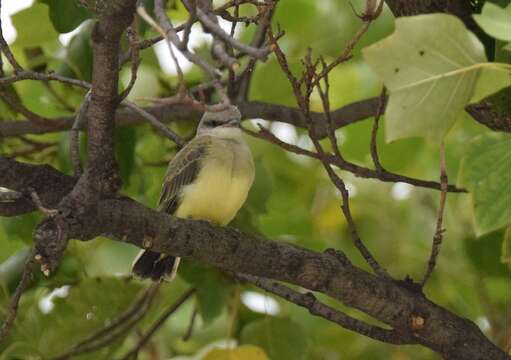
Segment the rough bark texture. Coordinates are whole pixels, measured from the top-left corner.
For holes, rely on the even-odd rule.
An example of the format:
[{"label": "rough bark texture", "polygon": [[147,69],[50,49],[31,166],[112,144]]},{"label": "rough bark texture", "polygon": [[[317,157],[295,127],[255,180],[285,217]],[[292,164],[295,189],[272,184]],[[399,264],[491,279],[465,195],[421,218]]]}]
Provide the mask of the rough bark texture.
[{"label": "rough bark texture", "polygon": [[[303,128],[307,127],[302,122],[299,109],[281,105],[254,101],[237,103],[243,118],[248,119],[260,118],[269,121],[279,121]],[[0,122],[0,136],[9,137],[30,134],[38,134],[68,130],[73,126],[74,117],[52,118],[51,125],[37,124],[28,120],[24,121],[18,121]],[[355,102],[335,110],[331,114],[332,119],[337,127],[342,127],[373,116],[378,105],[379,98],[371,98],[366,100]],[[157,105],[143,108],[164,123],[179,121],[198,121],[203,114],[194,107],[179,104]],[[119,109],[115,115],[115,124],[120,125],[134,125],[147,123],[148,122],[137,113],[126,109]],[[312,114],[317,133],[321,137],[326,136],[326,126],[324,114],[317,112]]]},{"label": "rough bark texture", "polygon": [[[71,177],[63,174],[50,166],[25,164],[5,157],[0,157],[0,174],[2,174],[2,187],[24,191],[28,189],[33,189],[39,196],[43,204],[52,208],[57,206],[61,199],[71,191],[76,181]],[[28,194],[25,197],[11,203],[2,203],[0,207],[0,216],[14,216],[36,210]],[[18,176],[23,173],[23,176]]]},{"label": "rough bark texture", "polygon": [[[475,324],[454,314],[430,301],[421,293],[405,282],[392,282],[368,273],[352,265],[343,254],[330,252],[320,253],[281,242],[276,242],[228,228],[215,227],[205,222],[178,219],[148,208],[128,198],[102,199],[67,230],[66,238],[89,240],[101,235],[157,251],[183,257],[189,257],[232,272],[239,272],[284,281],[326,294],[389,325],[401,333],[408,343],[418,343],[434,350],[447,359],[510,359],[507,355],[488,340]],[[47,166],[25,165],[9,159],[9,164],[2,158],[0,166],[10,165],[13,176],[0,179],[0,186],[8,186],[14,190],[20,190],[22,185],[39,174],[44,174],[52,183],[39,182],[38,190],[43,194],[54,191],[54,181],[70,186],[72,179]],[[61,256],[59,242],[64,240],[58,236],[57,224],[51,219],[47,219],[37,229],[34,237],[38,246],[37,251],[44,257]],[[414,326],[414,319],[418,317],[425,320],[421,327]]]}]

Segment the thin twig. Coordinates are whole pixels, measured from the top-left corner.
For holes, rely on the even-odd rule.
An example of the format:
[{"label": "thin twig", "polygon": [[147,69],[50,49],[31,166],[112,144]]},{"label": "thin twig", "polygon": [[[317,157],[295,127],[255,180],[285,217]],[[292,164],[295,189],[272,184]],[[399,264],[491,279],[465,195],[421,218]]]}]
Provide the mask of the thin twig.
[{"label": "thin twig", "polygon": [[80,146],[79,135],[80,129],[84,122],[91,98],[91,91],[89,90],[86,94],[83,101],[81,106],[76,116],[72,127],[70,131],[70,156],[74,171],[74,176],[78,177],[82,174],[82,169],[80,157]]},{"label": "thin twig", "polygon": [[140,339],[134,347],[134,348],[119,359],[121,360],[128,360],[136,357],[139,352],[156,331],[160,328],[171,315],[194,294],[195,290],[196,289],[192,288],[187,291],[172,305],[166,310],[163,313],[158,319]]},{"label": "thin twig", "polygon": [[273,280],[263,278],[246,274],[237,273],[235,276],[242,281],[248,282],[268,292],[283,298],[290,302],[302,307],[308,309],[310,313],[340,325],[344,328],[386,343],[399,344],[412,344],[416,343],[412,336],[402,337],[404,335],[393,330],[382,328],[378,326],[372,325],[352,317],[319,301],[312,292],[302,293],[298,292]]},{"label": "thin twig", "polygon": [[178,93],[184,92],[186,87],[184,79],[184,75],[178,60],[173,50],[171,42],[164,30],[159,25],[147,12],[143,6],[138,6],[137,11],[138,15],[165,38],[169,51],[171,57],[175,65],[178,79]]},{"label": "thin twig", "polygon": [[227,95],[225,90],[219,80],[221,72],[199,56],[188,49],[188,43],[182,42],[179,38],[170,20],[166,14],[164,6],[164,0],[155,0],[155,8],[154,10],[157,18],[166,35],[166,38],[172,42],[189,61],[197,65],[205,71],[211,79],[214,86],[223,104],[230,104],[230,100]]},{"label": "thin twig", "polygon": [[5,86],[19,81],[28,80],[54,81],[58,81],[67,84],[79,87],[86,89],[89,89],[91,85],[88,82],[71,78],[70,78],[53,73],[43,73],[32,71],[27,70],[23,70],[16,74],[0,78],[0,86]]},{"label": "thin twig", "polygon": [[137,79],[138,69],[141,62],[141,59],[139,55],[139,51],[135,44],[137,43],[137,37],[136,30],[132,27],[127,28],[127,36],[128,38],[130,51],[129,52],[131,60],[131,77],[127,87],[123,90],[119,96],[120,101],[123,101],[129,94],[134,86]]},{"label": "thin twig", "polygon": [[58,212],[57,210],[53,209],[49,209],[44,206],[36,191],[34,189],[30,188],[29,187],[28,191],[32,201],[36,208],[40,211],[47,216],[55,216]]},{"label": "thin twig", "polygon": [[[382,268],[363,243],[359,235],[349,207],[349,194],[344,182],[334,171],[328,161],[326,161],[326,154],[313,129],[310,117],[310,97],[315,86],[314,79],[324,79],[326,86],[328,92],[328,72],[321,78],[317,78],[316,68],[319,62],[313,63],[310,51],[303,61],[305,68],[302,78],[299,80],[293,75],[289,67],[286,56],[278,44],[270,28],[269,33],[269,37],[281,68],[286,75],[292,87],[297,103],[302,111],[302,115],[308,128],[310,137],[316,149],[319,158],[332,182],[342,194],[342,211],[348,223],[352,239],[355,246],[376,274],[385,278],[390,277],[383,268]],[[328,134],[334,149],[334,158],[341,163],[346,163],[341,155],[339,149],[331,121],[329,109],[328,94],[323,92],[320,86],[317,87],[320,93],[324,109],[326,119],[325,120],[328,125]],[[304,84],[304,89],[302,94],[302,84]]]},{"label": "thin twig", "polygon": [[374,167],[377,172],[381,172],[384,170],[381,164],[378,153],[377,144],[377,135],[379,127],[379,121],[381,116],[384,112],[386,104],[386,89],[384,86],[380,94],[379,100],[379,104],[375,115],[374,120],[371,136],[370,151],[373,162]]},{"label": "thin twig", "polygon": [[157,129],[168,138],[175,142],[179,147],[184,146],[185,142],[181,137],[171,130],[164,124],[161,122],[154,116],[136,105],[130,101],[124,100],[121,104],[128,107],[139,114],[145,119],[151,123],[151,125]]},{"label": "thin twig", "polygon": [[191,315],[188,327],[185,333],[182,337],[182,340],[186,342],[187,341],[191,338],[193,331],[196,318],[198,314],[198,309],[197,305],[196,305],[193,310],[192,315]]},{"label": "thin twig", "polygon": [[[258,26],[251,42],[251,47],[262,47],[266,39],[267,31],[271,24],[271,20],[275,11],[276,1],[271,3],[263,10],[264,14],[260,17]],[[248,100],[248,92],[250,87],[250,83],[257,63],[257,58],[250,58],[248,63],[238,79],[238,89],[237,102]]]},{"label": "thin twig", "polygon": [[[23,69],[19,63],[18,63],[10,49],[3,35],[1,19],[0,21],[0,48],[13,68],[14,69],[14,73],[17,74],[23,71]],[[0,9],[1,7],[1,0],[0,2]]]},{"label": "thin twig", "polygon": [[222,29],[220,26],[210,19],[208,15],[197,6],[196,12],[197,16],[202,24],[209,30],[214,34],[225,42],[229,44],[233,47],[243,52],[252,57],[256,58],[260,60],[265,60],[268,55],[272,51],[270,47],[260,48],[250,46],[243,43],[237,40]]},{"label": "thin twig", "polygon": [[30,283],[31,278],[35,262],[34,256],[36,251],[32,249],[28,258],[25,263],[22,276],[20,281],[18,284],[7,308],[7,315],[0,329],[0,344],[5,338],[11,329],[17,314],[19,304],[21,297],[23,293],[27,288]]},{"label": "thin twig", "polygon": [[367,1],[366,6],[366,12],[360,16],[359,16],[364,22],[362,26],[356,33],[348,43],[341,54],[329,64],[318,74],[313,82],[313,86],[316,86],[323,77],[340,64],[350,59],[351,59],[353,50],[356,45],[368,30],[372,22],[378,18],[381,13],[383,8],[384,2],[383,0],[379,0],[379,3],[377,7],[373,8],[369,5],[371,2],[374,7],[374,1]]},{"label": "thin twig", "polygon": [[[290,152],[300,155],[305,156],[319,160],[323,160],[343,170],[348,171],[357,177],[371,179],[376,179],[383,182],[403,182],[414,186],[438,190],[441,190],[441,184],[437,182],[412,178],[410,177],[386,171],[379,173],[374,170],[350,162],[346,160],[342,161],[337,157],[330,154],[320,154],[283,141],[278,138],[267,129],[259,125],[260,131],[258,132],[252,131],[242,126],[242,131],[252,136],[272,143]],[[452,184],[448,186],[448,192],[461,193],[467,191]]]},{"label": "thin twig", "polygon": [[447,195],[447,190],[448,178],[446,169],[445,148],[443,140],[440,146],[440,181],[441,187],[439,207],[437,213],[436,228],[433,240],[431,254],[428,263],[427,269],[421,283],[422,287],[427,283],[434,269],[441,246],[445,229],[443,229],[443,220]]}]

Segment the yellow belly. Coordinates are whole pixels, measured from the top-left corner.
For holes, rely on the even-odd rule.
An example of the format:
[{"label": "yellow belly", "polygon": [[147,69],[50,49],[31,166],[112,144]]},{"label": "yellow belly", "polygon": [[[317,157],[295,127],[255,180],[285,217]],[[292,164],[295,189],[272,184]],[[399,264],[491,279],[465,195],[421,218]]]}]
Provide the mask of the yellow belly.
[{"label": "yellow belly", "polygon": [[227,225],[234,217],[245,201],[254,178],[252,159],[247,163],[246,158],[243,164],[236,160],[236,155],[231,154],[227,159],[225,156],[212,160],[206,161],[194,183],[184,187],[181,198],[181,203],[175,214],[177,217],[186,218],[207,220],[215,224],[222,226]]}]

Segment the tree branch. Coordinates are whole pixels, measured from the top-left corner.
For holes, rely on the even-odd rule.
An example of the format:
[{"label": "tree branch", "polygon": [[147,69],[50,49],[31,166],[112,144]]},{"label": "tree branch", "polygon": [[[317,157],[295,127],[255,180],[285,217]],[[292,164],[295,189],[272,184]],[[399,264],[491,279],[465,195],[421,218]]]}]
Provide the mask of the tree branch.
[{"label": "tree branch", "polygon": [[[281,121],[299,127],[306,128],[305,124],[301,121],[299,109],[282,105],[252,101],[250,102],[242,102],[237,105],[244,119],[261,118],[268,121]],[[66,117],[54,118],[47,125],[35,124],[25,120],[0,122],[0,137],[11,137],[29,134],[40,134],[70,130],[76,117],[72,116]],[[347,105],[332,111],[331,116],[336,128],[339,128],[372,117],[375,113],[379,103],[379,98],[371,98]],[[142,109],[165,123],[176,121],[199,121],[202,114],[197,108],[177,103],[146,107]],[[135,125],[144,124],[148,121],[136,111],[129,109],[118,109],[114,118],[117,125]],[[314,121],[314,127],[319,137],[326,137],[326,132],[323,113],[312,112],[311,117]]]},{"label": "tree branch", "polygon": [[[467,359],[510,359],[507,355],[490,342],[474,324],[429,301],[422,293],[410,290],[398,282],[390,281],[372,275],[329,253],[320,253],[253,235],[242,233],[235,229],[216,227],[205,222],[174,218],[146,207],[128,198],[100,200],[95,207],[85,214],[75,226],[66,229],[65,239],[87,240],[103,235],[144,248],[149,247],[155,251],[182,257],[188,257],[233,272],[238,272],[291,283],[313,291],[321,292],[369,315],[392,327],[395,331],[413,335],[416,342],[436,351],[446,358]],[[55,236],[58,226],[53,219],[47,219],[36,229],[34,237],[38,253],[45,257],[60,256],[57,245],[51,242],[39,243],[40,238],[63,241]],[[14,168],[12,177],[33,177],[24,166]],[[41,181],[39,192],[43,193],[53,185]],[[30,165],[35,173],[47,167]],[[6,182],[1,177],[0,186],[8,187]],[[66,183],[68,176],[62,175],[61,181]],[[420,322],[413,320],[420,318]]]},{"label": "tree branch", "polygon": [[236,277],[243,281],[251,283],[258,287],[283,298],[291,302],[307,309],[311,314],[322,317],[330,321],[338,324],[345,328],[379,341],[395,344],[411,344],[416,343],[412,336],[405,336],[394,331],[369,324],[354,318],[317,300],[313,293],[309,292],[305,293],[301,293],[272,280],[260,278],[252,275],[240,274],[236,274]]}]

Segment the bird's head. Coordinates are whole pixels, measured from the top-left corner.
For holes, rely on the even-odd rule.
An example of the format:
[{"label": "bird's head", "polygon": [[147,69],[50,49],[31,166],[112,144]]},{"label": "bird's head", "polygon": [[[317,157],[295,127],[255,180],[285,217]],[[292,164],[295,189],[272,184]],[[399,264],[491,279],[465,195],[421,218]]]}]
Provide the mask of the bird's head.
[{"label": "bird's head", "polygon": [[197,132],[199,135],[206,134],[225,136],[229,137],[230,135],[237,136],[240,134],[240,130],[241,114],[236,106],[229,106],[219,111],[209,111],[205,112],[199,124]]}]

